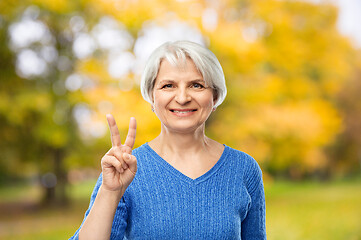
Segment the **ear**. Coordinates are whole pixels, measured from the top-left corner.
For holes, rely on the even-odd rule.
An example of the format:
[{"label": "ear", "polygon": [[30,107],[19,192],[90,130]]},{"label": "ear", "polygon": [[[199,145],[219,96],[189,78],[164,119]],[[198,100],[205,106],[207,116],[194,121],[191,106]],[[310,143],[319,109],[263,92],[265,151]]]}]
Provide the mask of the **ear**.
[{"label": "ear", "polygon": [[151,95],[148,96],[150,96],[151,104],[150,102],[152,112],[154,112],[154,92],[153,90]]},{"label": "ear", "polygon": [[218,99],[218,92],[215,88],[213,91],[213,102],[215,103]]},{"label": "ear", "polygon": [[154,86],[150,92],[149,96],[150,98],[152,108],[154,104]]}]

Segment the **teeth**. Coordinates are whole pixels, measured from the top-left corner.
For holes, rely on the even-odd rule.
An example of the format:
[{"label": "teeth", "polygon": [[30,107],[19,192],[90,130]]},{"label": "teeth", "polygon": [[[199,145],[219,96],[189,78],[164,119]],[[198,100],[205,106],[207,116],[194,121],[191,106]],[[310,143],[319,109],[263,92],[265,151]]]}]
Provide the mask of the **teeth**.
[{"label": "teeth", "polygon": [[193,110],[185,111],[181,111],[173,110],[173,112],[178,113],[182,113],[193,112]]}]

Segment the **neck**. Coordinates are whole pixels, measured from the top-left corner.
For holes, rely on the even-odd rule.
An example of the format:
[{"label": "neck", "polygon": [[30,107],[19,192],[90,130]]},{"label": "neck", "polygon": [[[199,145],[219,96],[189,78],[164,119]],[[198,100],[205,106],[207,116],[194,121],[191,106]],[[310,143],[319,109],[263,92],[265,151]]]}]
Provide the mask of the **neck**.
[{"label": "neck", "polygon": [[206,150],[210,147],[211,141],[208,137],[205,136],[204,130],[204,126],[199,127],[196,131],[186,132],[188,133],[180,132],[173,132],[167,129],[162,126],[160,135],[150,142],[151,147],[155,148],[159,153],[170,153],[178,155],[183,155],[191,153],[200,152],[201,149]]}]

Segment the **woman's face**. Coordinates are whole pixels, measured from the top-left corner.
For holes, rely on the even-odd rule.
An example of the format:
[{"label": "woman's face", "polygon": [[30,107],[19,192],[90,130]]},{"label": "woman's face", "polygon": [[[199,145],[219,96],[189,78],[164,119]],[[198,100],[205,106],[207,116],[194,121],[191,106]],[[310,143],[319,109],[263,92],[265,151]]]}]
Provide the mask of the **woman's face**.
[{"label": "woman's face", "polygon": [[159,71],[155,83],[153,93],[153,105],[154,111],[162,123],[162,127],[166,127],[170,131],[181,132],[185,133],[194,131],[203,126],[211,113],[214,105],[213,89],[206,85],[202,75],[198,71],[192,60],[187,57],[186,64],[179,66],[172,66],[167,60],[163,60],[160,65]]}]

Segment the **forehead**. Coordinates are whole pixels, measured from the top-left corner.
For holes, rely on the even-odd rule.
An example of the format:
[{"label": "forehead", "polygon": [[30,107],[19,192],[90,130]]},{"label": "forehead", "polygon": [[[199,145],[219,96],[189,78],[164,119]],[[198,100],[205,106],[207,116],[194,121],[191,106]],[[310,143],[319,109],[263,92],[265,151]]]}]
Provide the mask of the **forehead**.
[{"label": "forehead", "polygon": [[188,57],[185,59],[178,59],[178,61],[174,63],[169,62],[167,59],[163,59],[160,64],[156,80],[156,82],[159,78],[160,80],[170,78],[167,80],[173,80],[181,78],[193,78],[202,79],[203,81],[203,76],[197,68],[193,61],[189,58]]}]

